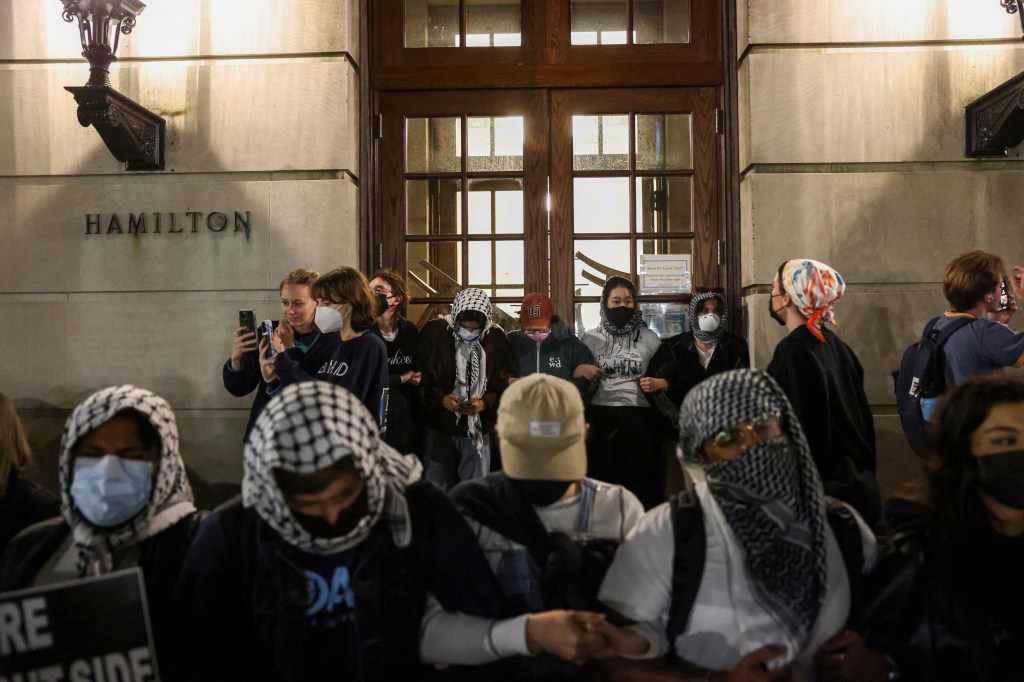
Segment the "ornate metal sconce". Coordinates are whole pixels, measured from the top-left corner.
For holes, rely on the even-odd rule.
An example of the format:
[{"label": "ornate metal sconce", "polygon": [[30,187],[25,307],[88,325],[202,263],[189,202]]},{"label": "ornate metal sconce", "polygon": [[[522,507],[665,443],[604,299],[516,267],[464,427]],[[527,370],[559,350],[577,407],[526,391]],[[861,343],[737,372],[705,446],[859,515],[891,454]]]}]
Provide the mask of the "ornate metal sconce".
[{"label": "ornate metal sconce", "polygon": [[1022,32],[1024,32],[1024,0],[1000,0],[1002,6],[1003,6],[1007,13],[1012,14],[1018,14],[1021,22]]},{"label": "ornate metal sconce", "polygon": [[[965,107],[966,139],[965,156],[970,157],[1006,157],[1009,149],[1018,145],[1024,140],[1024,73],[1021,73],[978,98]],[[1024,32],[1024,0],[999,0],[1008,14],[1018,14]]]},{"label": "ornate metal sconce", "polygon": [[78,106],[77,118],[83,127],[94,126],[110,151],[130,171],[164,169],[165,120],[112,88],[109,79],[109,65],[115,60],[120,33],[130,33],[145,5],[137,0],[63,0],[63,20],[69,23],[77,19],[83,50],[82,55],[90,62],[90,76],[86,85],[65,87],[74,96]]}]

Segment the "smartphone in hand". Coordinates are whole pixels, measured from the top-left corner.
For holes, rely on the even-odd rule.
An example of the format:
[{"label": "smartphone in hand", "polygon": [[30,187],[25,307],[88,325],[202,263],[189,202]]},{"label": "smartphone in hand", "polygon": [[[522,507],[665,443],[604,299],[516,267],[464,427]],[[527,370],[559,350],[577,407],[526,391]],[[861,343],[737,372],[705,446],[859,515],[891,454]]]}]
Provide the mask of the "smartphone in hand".
[{"label": "smartphone in hand", "polygon": [[266,358],[272,358],[276,355],[276,351],[273,346],[272,341],[272,335],[277,326],[277,321],[272,320],[264,320],[260,323],[259,338],[261,339],[265,339],[267,343],[267,351],[265,355]]},{"label": "smartphone in hand", "polygon": [[1008,282],[1005,276],[1000,282],[1000,290],[998,311],[1004,311],[1010,309],[1011,305],[1012,295],[1009,290]]},{"label": "smartphone in hand", "polygon": [[238,313],[238,326],[245,328],[246,332],[254,334],[256,333],[256,326],[254,312],[253,310],[240,310]]}]

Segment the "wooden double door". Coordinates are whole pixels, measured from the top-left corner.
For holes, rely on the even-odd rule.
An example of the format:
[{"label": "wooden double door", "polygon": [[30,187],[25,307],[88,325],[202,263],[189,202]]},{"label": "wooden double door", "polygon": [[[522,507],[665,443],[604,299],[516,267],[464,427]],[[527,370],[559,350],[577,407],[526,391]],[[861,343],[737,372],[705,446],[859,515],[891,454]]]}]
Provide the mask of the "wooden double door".
[{"label": "wooden double door", "polygon": [[384,92],[379,95],[379,129],[373,152],[377,172],[372,204],[376,266],[393,267],[407,277],[413,297],[411,319],[430,317],[462,287],[475,286],[491,294],[505,326],[512,326],[523,294],[533,291],[549,292],[559,315],[577,332],[596,325],[601,285],[613,273],[633,278],[640,285],[641,299],[657,331],[675,331],[692,286],[722,286],[723,180],[717,87],[673,87],[669,88],[536,89]]}]

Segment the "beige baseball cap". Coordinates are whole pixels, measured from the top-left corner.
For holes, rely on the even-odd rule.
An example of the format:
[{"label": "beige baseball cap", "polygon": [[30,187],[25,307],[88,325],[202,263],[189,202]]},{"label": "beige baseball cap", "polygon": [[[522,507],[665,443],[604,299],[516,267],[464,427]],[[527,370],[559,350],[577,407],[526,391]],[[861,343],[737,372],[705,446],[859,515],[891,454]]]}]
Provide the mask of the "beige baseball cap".
[{"label": "beige baseball cap", "polygon": [[549,375],[537,373],[516,380],[502,395],[497,416],[497,426],[504,472],[510,479],[561,481],[574,481],[585,477],[587,465],[584,407],[578,389],[571,382]]}]

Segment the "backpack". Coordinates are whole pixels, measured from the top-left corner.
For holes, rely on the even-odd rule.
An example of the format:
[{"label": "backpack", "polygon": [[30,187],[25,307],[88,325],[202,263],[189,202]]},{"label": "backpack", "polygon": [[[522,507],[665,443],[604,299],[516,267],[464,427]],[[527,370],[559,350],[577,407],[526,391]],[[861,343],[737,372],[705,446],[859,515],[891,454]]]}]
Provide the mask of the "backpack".
[{"label": "backpack", "polygon": [[940,317],[933,318],[926,326],[922,338],[906,349],[898,370],[893,372],[893,376],[897,407],[903,431],[911,447],[918,456],[924,457],[927,453],[925,438],[926,429],[940,397],[946,391],[944,345],[951,335],[974,320],[973,316],[953,317],[942,330],[933,329]]},{"label": "backpack", "polygon": [[[666,628],[671,651],[675,652],[674,643],[677,637],[685,632],[691,611],[698,593],[703,574],[706,555],[706,541],[703,510],[695,490],[688,487],[670,499],[670,513],[672,518],[674,553],[671,586],[671,600]],[[856,610],[862,586],[864,557],[860,527],[849,507],[834,498],[825,496],[826,519],[840,549],[848,577],[851,596],[851,611],[847,622],[851,625],[859,620]]]}]

